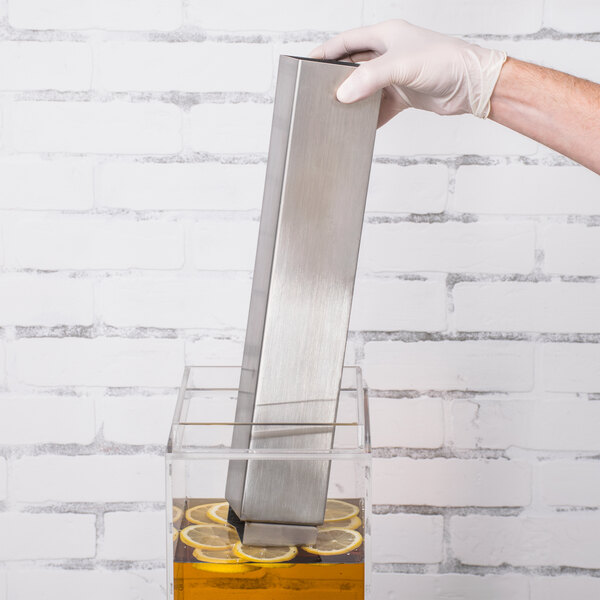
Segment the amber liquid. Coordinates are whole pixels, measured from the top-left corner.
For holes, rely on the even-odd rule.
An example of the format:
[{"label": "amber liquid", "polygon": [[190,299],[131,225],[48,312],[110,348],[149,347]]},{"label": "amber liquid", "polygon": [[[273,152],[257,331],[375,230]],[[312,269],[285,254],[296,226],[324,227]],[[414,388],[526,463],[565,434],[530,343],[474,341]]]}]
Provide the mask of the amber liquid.
[{"label": "amber liquid", "polygon": [[[364,600],[364,549],[362,545],[347,554],[328,556],[310,554],[299,547],[297,556],[289,562],[268,564],[250,562],[231,566],[231,573],[224,566],[200,562],[192,555],[193,549],[186,545],[178,538],[174,543],[174,600],[321,600]],[[220,501],[214,499],[190,500],[174,503],[184,510],[192,506]],[[184,518],[175,525],[179,530],[191,524]],[[359,506],[359,501],[352,498],[349,502]],[[357,530],[363,534],[362,527]],[[362,520],[362,509],[359,514]]]}]

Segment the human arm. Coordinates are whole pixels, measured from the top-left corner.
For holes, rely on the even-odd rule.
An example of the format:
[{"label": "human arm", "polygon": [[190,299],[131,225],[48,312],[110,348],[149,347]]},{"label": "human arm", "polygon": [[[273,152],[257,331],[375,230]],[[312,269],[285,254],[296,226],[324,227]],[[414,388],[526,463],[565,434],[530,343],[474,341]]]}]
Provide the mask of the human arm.
[{"label": "human arm", "polygon": [[600,85],[561,72],[509,58],[502,69],[491,98],[491,107],[489,118],[542,143],[600,174]]},{"label": "human arm", "polygon": [[445,115],[470,114],[483,118],[489,117],[554,149],[600,173],[600,86],[553,70],[506,58],[506,54],[421,28],[401,20],[394,20],[375,25],[347,31],[329,40],[312,51],[311,57],[328,59],[349,59],[363,64],[338,88],[338,99],[343,102],[352,102],[370,95],[379,89],[383,91],[379,122],[381,126],[405,108],[414,107]]}]

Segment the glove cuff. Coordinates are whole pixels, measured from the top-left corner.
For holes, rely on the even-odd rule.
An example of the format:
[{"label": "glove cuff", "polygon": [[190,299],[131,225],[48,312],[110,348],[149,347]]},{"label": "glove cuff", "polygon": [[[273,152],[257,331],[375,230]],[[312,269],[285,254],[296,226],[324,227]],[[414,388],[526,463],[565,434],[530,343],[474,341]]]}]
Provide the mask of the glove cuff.
[{"label": "glove cuff", "polygon": [[475,46],[473,49],[477,57],[478,68],[479,72],[476,78],[471,78],[470,84],[469,96],[472,114],[477,117],[484,119],[488,117],[491,106],[490,100],[502,68],[507,59],[506,52],[498,50],[490,50]]}]

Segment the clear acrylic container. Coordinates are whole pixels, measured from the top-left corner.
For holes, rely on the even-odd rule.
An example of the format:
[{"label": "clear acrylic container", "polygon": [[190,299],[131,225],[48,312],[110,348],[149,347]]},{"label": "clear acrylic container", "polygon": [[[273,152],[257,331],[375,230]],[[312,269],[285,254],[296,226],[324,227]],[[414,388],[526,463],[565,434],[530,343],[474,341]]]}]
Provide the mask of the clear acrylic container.
[{"label": "clear acrylic container", "polygon": [[[260,430],[278,432],[308,428],[316,433],[333,432],[333,446],[307,450],[235,449],[230,446],[235,425],[257,425],[234,423],[240,367],[191,366],[185,368],[166,453],[167,503],[167,587],[169,600],[259,600],[304,600],[322,598],[329,600],[361,600],[370,597],[370,573],[371,454],[367,399],[363,389],[361,370],[357,367],[344,367],[336,421],[332,423],[260,423]],[[326,461],[330,466],[327,512],[316,545],[271,549],[244,546],[238,541],[236,531],[226,525],[225,485],[230,460],[267,461]]]}]

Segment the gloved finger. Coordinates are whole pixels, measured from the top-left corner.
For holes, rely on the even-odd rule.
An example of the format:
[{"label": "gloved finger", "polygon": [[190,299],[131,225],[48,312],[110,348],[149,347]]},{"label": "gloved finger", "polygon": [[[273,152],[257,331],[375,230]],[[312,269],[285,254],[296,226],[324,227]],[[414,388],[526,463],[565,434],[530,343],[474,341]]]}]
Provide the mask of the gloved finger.
[{"label": "gloved finger", "polygon": [[392,70],[391,65],[391,61],[384,55],[364,63],[359,66],[340,86],[337,91],[337,98],[340,102],[349,103],[357,101],[367,97],[379,90],[391,84]]},{"label": "gloved finger", "polygon": [[382,54],[386,49],[383,41],[378,33],[379,29],[377,26],[368,26],[346,31],[328,40],[311,51],[309,55],[312,58],[335,60],[358,51],[367,51],[374,50]]}]

